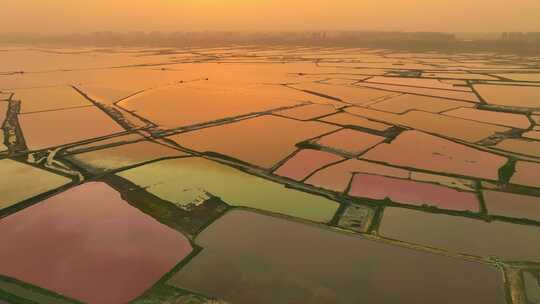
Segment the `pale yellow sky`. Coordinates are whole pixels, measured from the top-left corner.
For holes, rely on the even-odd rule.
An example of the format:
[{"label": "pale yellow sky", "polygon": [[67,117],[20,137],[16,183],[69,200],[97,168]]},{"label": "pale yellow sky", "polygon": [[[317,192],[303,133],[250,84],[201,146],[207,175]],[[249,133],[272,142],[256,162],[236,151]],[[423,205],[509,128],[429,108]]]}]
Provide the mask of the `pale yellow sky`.
[{"label": "pale yellow sky", "polygon": [[540,31],[540,0],[288,0],[284,1],[276,0],[1,0],[0,32],[39,32],[43,33],[100,31],[106,30],[121,31],[139,30],[148,31],[156,30],[167,31],[185,30],[189,31],[210,30],[381,30],[475,32],[520,31]]}]

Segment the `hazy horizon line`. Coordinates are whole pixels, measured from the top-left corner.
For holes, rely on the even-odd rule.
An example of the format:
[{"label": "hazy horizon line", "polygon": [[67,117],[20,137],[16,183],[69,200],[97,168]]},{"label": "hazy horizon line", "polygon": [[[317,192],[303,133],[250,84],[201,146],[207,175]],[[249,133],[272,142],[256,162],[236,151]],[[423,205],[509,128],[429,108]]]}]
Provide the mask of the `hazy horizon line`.
[{"label": "hazy horizon line", "polygon": [[399,30],[377,29],[321,29],[305,30],[297,29],[275,30],[229,30],[225,29],[219,30],[206,30],[203,29],[199,30],[96,30],[82,31],[48,32],[24,31],[9,31],[4,32],[0,31],[0,35],[9,34],[24,34],[41,35],[45,36],[50,35],[65,35],[82,34],[105,33],[121,33],[125,34],[132,33],[143,33],[147,34],[156,33],[226,33],[309,33],[332,32],[346,32],[389,33],[434,33],[455,34],[459,33],[476,34],[493,34],[509,32],[512,33],[540,33],[540,31],[530,31],[526,30],[518,31],[512,30],[504,31],[458,31],[414,30]]}]

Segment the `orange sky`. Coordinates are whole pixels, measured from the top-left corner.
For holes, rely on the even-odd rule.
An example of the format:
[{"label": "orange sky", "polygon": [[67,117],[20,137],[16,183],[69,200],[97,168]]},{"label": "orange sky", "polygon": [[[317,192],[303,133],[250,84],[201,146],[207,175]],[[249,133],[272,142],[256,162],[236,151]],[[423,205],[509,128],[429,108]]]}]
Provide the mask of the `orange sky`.
[{"label": "orange sky", "polygon": [[540,31],[540,0],[288,0],[284,1],[276,0],[1,0],[0,32],[77,32],[111,30],[118,31],[141,30],[147,31],[158,30],[166,31],[185,30],[339,30],[382,30],[476,32],[517,31]]}]

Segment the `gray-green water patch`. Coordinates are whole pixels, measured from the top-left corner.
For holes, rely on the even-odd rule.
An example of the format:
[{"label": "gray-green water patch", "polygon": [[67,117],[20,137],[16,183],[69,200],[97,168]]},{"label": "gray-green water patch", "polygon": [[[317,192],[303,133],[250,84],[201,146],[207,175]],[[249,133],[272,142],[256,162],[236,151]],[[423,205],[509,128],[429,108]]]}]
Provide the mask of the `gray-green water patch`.
[{"label": "gray-green water patch", "polygon": [[183,158],[181,159],[167,160],[153,163],[118,173],[118,175],[144,188],[149,192],[163,199],[181,206],[188,206],[193,203],[202,202],[207,199],[208,195],[216,196],[230,205],[249,207],[283,214],[319,222],[327,222],[331,220],[338,207],[338,203],[323,197],[288,188],[280,184],[257,177],[227,166],[202,158]]}]

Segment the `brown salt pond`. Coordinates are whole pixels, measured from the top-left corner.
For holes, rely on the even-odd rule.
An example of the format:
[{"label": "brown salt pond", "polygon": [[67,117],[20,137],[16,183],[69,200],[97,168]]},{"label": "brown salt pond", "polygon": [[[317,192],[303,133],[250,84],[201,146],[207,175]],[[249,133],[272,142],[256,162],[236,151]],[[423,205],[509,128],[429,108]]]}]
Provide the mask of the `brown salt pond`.
[{"label": "brown salt pond", "polygon": [[433,97],[408,94],[404,94],[372,105],[369,107],[377,110],[390,112],[398,114],[402,114],[411,110],[418,110],[436,113],[460,107],[471,107],[475,105],[472,103]]},{"label": "brown salt pond", "polygon": [[27,145],[30,150],[39,150],[45,148],[57,146],[112,134],[124,131],[124,129],[97,107],[87,107],[85,108],[79,108],[19,115],[18,119]]},{"label": "brown salt pond", "polygon": [[299,181],[304,179],[317,170],[328,165],[345,159],[337,155],[326,152],[308,149],[304,149],[296,153],[293,157],[289,159],[274,172],[274,174],[293,179]]},{"label": "brown salt pond", "polygon": [[491,125],[474,121],[418,111],[410,111],[402,116],[399,122],[404,125],[420,130],[443,136],[457,139],[473,143],[480,141],[489,137],[494,134],[508,131],[511,129],[504,127]]},{"label": "brown salt pond", "polygon": [[540,197],[538,197],[488,190],[484,190],[483,195],[484,201],[489,214],[511,218],[532,220],[540,222]]},{"label": "brown salt pond", "polygon": [[496,78],[494,77],[482,74],[468,73],[451,73],[431,72],[424,72],[421,77],[434,78],[459,79],[470,80],[495,80]]},{"label": "brown salt pond", "polygon": [[408,78],[400,77],[389,77],[378,76],[370,78],[365,82],[374,83],[391,84],[396,85],[407,86],[420,87],[440,89],[444,90],[465,91],[467,92],[472,90],[468,87],[461,87],[446,83],[440,81],[436,79]]},{"label": "brown salt pond", "polygon": [[535,187],[540,188],[540,180],[538,177],[540,170],[540,163],[529,162],[521,161],[516,161],[515,172],[511,178],[509,183],[520,185],[531,187]]},{"label": "brown salt pond", "polygon": [[392,303],[505,303],[503,276],[495,267],[399,247],[317,227],[243,211],[231,211],[200,234],[195,242],[204,249],[167,282],[173,286],[221,298],[232,303]]},{"label": "brown salt pond", "polygon": [[304,122],[275,116],[266,115],[236,122],[172,136],[168,137],[180,145],[201,152],[215,152],[225,155],[265,168],[270,168],[289,155],[293,153],[296,149],[295,145],[299,142],[337,130],[339,127],[319,122]]},{"label": "brown salt pond", "polygon": [[419,206],[432,206],[443,209],[458,211],[469,211],[478,212],[480,208],[479,202],[475,193],[471,192],[464,192],[441,186],[428,183],[423,183],[414,181],[367,174],[360,174],[356,173],[352,181],[349,193],[352,196],[380,200],[388,198],[397,203],[407,204]]},{"label": "brown salt pond", "polygon": [[121,101],[119,105],[138,114],[163,127],[182,127],[204,123],[231,117],[239,116],[299,105],[302,101],[306,102],[310,99],[308,94],[282,86],[266,85],[254,85],[243,87],[229,87],[216,83],[205,83],[181,84],[148,91]]},{"label": "brown salt pond", "polygon": [[540,141],[540,130],[537,130],[533,131],[529,131],[522,134],[522,137],[528,139],[536,140]]},{"label": "brown salt pond", "polygon": [[375,100],[382,98],[386,98],[397,95],[396,93],[373,89],[352,86],[334,85],[319,83],[304,83],[292,86],[293,87],[302,90],[312,92],[321,95],[323,95],[338,99],[344,102],[359,105],[367,104]]},{"label": "brown salt pond", "polygon": [[381,236],[398,240],[445,250],[454,253],[461,253],[470,254],[480,257],[497,257],[506,261],[521,261],[540,262],[540,246],[536,246],[540,241],[540,226],[517,224],[508,222],[496,221],[487,222],[480,219],[475,219],[451,215],[437,214],[401,208],[392,207],[385,209],[378,231]]},{"label": "brown salt pond", "polygon": [[0,274],[18,279],[88,303],[125,303],[143,293],[192,251],[190,243],[184,236],[160,223],[123,201],[118,193],[103,183],[93,182],[73,188],[13,215],[0,219],[0,243],[6,244],[0,252]]},{"label": "brown salt pond", "polygon": [[540,82],[540,74],[538,73],[505,73],[501,74],[495,74],[495,76],[503,77],[509,79],[517,81],[533,81]]},{"label": "brown salt pond", "polygon": [[519,154],[529,156],[540,158],[540,141],[522,139],[518,139],[510,138],[511,139],[506,139],[495,145],[496,148],[502,150]]},{"label": "brown salt pond", "polygon": [[412,167],[426,170],[436,172],[482,178],[490,180],[498,180],[499,176],[499,170],[508,160],[504,157],[485,152],[427,134],[416,131],[405,131],[389,144],[384,143],[367,152],[362,158],[369,160],[407,167]]},{"label": "brown salt pond", "polygon": [[101,103],[110,104],[117,102],[142,91],[162,87],[188,79],[200,78],[203,75],[194,75],[177,70],[173,67],[166,69],[143,67],[122,68],[97,70],[80,72],[75,75],[71,75],[71,78],[76,78],[78,81],[77,88],[92,99]]},{"label": "brown salt pond", "polygon": [[365,82],[361,82],[354,85],[356,86],[366,88],[379,89],[393,92],[404,93],[419,95],[436,97],[476,103],[479,102],[477,97],[474,93],[461,91],[442,90],[430,88],[415,87],[411,87],[398,85],[382,84]]},{"label": "brown salt pond", "polygon": [[21,101],[21,113],[37,112],[42,111],[47,111],[73,107],[90,106],[93,104],[71,87],[67,86],[56,86],[54,87],[36,88],[15,90],[14,93],[13,99]]},{"label": "brown salt pond", "polygon": [[404,126],[446,137],[457,139],[473,143],[483,140],[497,133],[508,132],[510,128],[482,123],[455,117],[451,117],[422,111],[413,110],[401,115],[369,109],[357,107],[348,107],[345,111],[355,115],[363,116],[363,117],[392,124]]},{"label": "brown salt pond", "polygon": [[[245,87],[253,85],[266,84],[283,84],[297,82],[298,78],[295,74],[301,73],[304,74],[319,71],[320,69],[314,62],[293,62],[274,64],[263,64],[255,62],[250,62],[237,62],[235,63],[206,63],[182,64],[175,66],[182,71],[182,79],[187,79],[208,78],[210,82],[218,82],[227,87]],[[253,58],[248,59],[253,61]]]},{"label": "brown salt pond", "polygon": [[311,104],[312,105],[307,105],[286,110],[275,112],[274,114],[290,118],[302,120],[309,120],[328,115],[335,113],[337,111],[335,107],[331,105]]},{"label": "brown salt pond", "polygon": [[387,138],[380,136],[374,135],[367,133],[350,129],[343,129],[336,132],[324,136],[314,141],[314,143],[320,146],[350,155],[356,156],[384,141]]},{"label": "brown salt pond", "polygon": [[13,49],[8,52],[3,52],[0,61],[1,71],[8,71],[43,72],[49,71],[68,70],[78,68],[86,68],[88,69],[102,67],[142,63],[144,62],[144,58],[130,56],[130,54],[121,52],[115,53],[97,52],[92,54],[95,56],[88,56],[88,54],[78,54],[54,51],[50,52],[45,50],[20,48],[22,49]]},{"label": "brown salt pond", "polygon": [[346,127],[354,127],[358,128],[369,129],[382,132],[386,131],[393,126],[386,124],[369,120],[365,118],[357,116],[347,113],[338,113],[333,115],[328,116],[318,119],[321,121],[327,122],[339,125]]},{"label": "brown salt pond", "polygon": [[473,86],[475,89],[485,101],[489,104],[514,107],[535,108],[540,108],[540,86],[522,86],[502,85],[482,84],[478,84]]},{"label": "brown salt pond", "polygon": [[456,117],[492,124],[512,127],[522,129],[528,129],[531,124],[527,116],[519,114],[507,113],[490,111],[467,108],[461,108],[446,112],[443,114],[445,115]]}]

